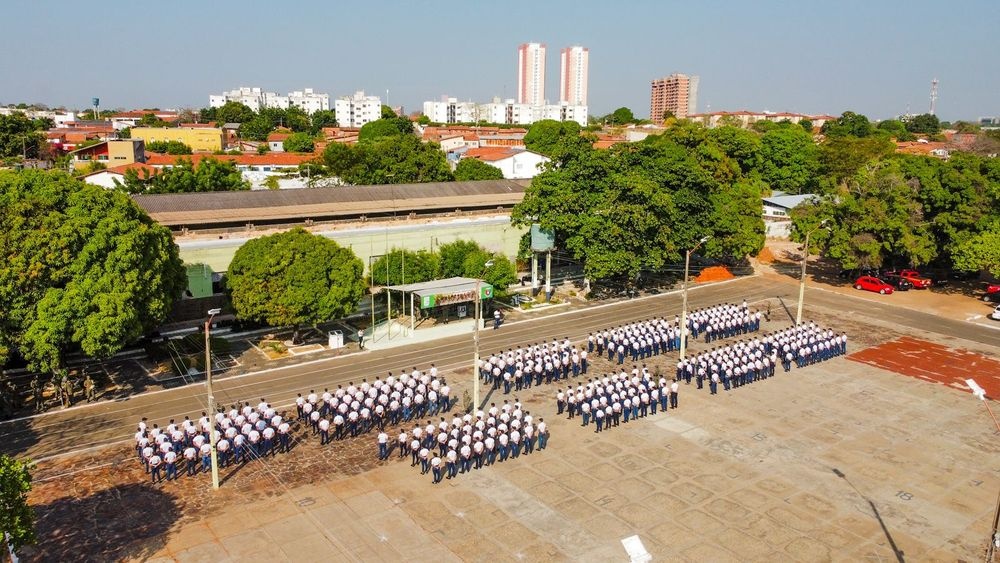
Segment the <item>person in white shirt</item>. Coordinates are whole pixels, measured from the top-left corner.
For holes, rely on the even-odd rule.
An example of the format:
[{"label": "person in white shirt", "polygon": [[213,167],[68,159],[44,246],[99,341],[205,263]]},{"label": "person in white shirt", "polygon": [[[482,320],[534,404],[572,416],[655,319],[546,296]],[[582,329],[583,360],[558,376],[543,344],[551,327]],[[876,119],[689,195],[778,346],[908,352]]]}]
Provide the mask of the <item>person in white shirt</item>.
[{"label": "person in white shirt", "polygon": [[388,457],[388,447],[389,435],[383,431],[378,434],[377,438],[379,453],[379,460],[386,460]]}]

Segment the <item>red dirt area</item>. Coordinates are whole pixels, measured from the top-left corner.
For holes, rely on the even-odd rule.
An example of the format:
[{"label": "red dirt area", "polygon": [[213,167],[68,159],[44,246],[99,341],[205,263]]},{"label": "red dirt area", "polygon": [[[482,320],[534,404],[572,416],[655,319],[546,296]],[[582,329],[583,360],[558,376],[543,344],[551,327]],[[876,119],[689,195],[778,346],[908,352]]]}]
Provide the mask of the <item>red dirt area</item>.
[{"label": "red dirt area", "polygon": [[991,399],[1000,399],[1000,361],[971,351],[944,346],[939,344],[910,337],[901,338],[851,354],[847,358],[900,374],[970,392],[965,383],[966,379],[972,378],[983,388]]},{"label": "red dirt area", "polygon": [[775,256],[769,247],[764,247],[757,256],[757,260],[761,263],[766,264],[772,264],[775,260]]},{"label": "red dirt area", "polygon": [[725,266],[712,266],[702,270],[694,280],[697,283],[726,280],[734,278],[734,276]]}]

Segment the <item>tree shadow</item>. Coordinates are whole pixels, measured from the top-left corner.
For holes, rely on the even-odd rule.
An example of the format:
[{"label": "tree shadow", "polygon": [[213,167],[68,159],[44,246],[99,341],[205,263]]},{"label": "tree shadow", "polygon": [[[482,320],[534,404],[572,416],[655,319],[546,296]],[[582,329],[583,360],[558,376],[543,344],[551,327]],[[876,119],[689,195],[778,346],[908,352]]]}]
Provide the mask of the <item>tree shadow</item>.
[{"label": "tree shadow", "polygon": [[165,546],[170,530],[181,514],[173,496],[153,485],[136,483],[116,486],[83,498],[63,497],[42,506],[35,506],[38,543],[22,550],[26,560],[37,561],[91,561],[146,560]]},{"label": "tree shadow", "polygon": [[37,431],[33,427],[35,419],[29,418],[19,418],[0,422],[0,436],[4,436],[0,443],[0,453],[4,453],[12,456],[16,456],[24,453],[39,442],[39,436]]}]

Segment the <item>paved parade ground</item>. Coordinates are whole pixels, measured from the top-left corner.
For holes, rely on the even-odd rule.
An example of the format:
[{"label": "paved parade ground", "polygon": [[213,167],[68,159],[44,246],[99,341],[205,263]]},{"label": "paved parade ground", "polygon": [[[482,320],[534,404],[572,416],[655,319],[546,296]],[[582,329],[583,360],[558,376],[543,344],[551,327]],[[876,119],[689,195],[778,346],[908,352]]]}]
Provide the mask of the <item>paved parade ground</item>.
[{"label": "paved parade ground", "polygon": [[[621,539],[637,535],[654,560],[717,561],[930,561],[981,560],[1000,484],[1000,439],[983,405],[959,386],[931,383],[973,376],[990,391],[985,369],[994,369],[997,355],[992,333],[927,332],[892,321],[901,313],[818,296],[807,305],[807,319],[850,335],[849,355],[786,373],[714,396],[682,383],[678,409],[627,422],[600,434],[556,414],[554,383],[517,395],[534,417],[544,417],[551,434],[548,448],[435,484],[404,459],[377,460],[374,434],[325,445],[301,428],[291,453],[223,472],[223,489],[213,494],[206,474],[152,486],[117,429],[89,441],[75,429],[53,430],[73,417],[64,412],[21,448],[43,454],[31,499],[39,515],[39,550],[28,554],[26,560],[299,561],[628,561]],[[589,329],[649,316],[654,305],[673,317],[677,296],[663,297],[487,331],[485,354],[522,332],[522,342],[569,335],[577,341]],[[765,332],[789,326],[780,296],[795,289],[756,279],[691,292],[697,307],[744,298],[772,311]],[[255,386],[237,398],[267,398],[280,405],[310,384],[275,383],[271,393]],[[457,361],[438,362],[459,396],[468,385],[470,370]],[[386,351],[386,365],[427,367],[434,355]],[[339,381],[328,374],[355,369],[344,361],[322,376],[312,374],[315,388]],[[53,457],[63,440],[88,444],[89,450]],[[675,358],[659,356],[646,363],[672,375]],[[159,394],[161,404],[193,397],[188,390]],[[370,364],[377,357],[366,353],[356,364],[380,375]],[[603,358],[592,363],[591,376],[611,368]],[[920,376],[903,376],[907,362],[920,365]],[[111,425],[115,410],[93,412]],[[170,414],[200,410],[177,405]],[[500,403],[506,397],[493,394],[485,400]],[[452,352],[441,343],[438,358]]]}]

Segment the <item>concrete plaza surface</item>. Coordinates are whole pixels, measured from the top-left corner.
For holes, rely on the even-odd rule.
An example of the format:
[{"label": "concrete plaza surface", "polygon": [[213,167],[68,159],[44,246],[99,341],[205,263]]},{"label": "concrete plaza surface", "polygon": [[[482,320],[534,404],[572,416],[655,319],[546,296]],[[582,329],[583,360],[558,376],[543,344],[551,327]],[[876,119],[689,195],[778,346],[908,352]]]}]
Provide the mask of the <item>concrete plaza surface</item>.
[{"label": "concrete plaza surface", "polygon": [[600,434],[554,414],[553,386],[543,386],[520,398],[552,426],[549,449],[434,485],[407,462],[392,461],[356,476],[331,476],[249,505],[235,505],[173,531],[152,561],[292,560],[299,561],[626,561],[620,539],[637,533],[654,560],[721,561],[874,561],[895,559],[952,561],[981,559],[1000,479],[997,463],[1000,447],[985,409],[968,394],[840,358],[715,396],[682,385],[679,410],[634,421]]}]

